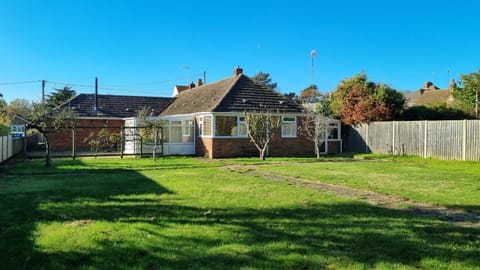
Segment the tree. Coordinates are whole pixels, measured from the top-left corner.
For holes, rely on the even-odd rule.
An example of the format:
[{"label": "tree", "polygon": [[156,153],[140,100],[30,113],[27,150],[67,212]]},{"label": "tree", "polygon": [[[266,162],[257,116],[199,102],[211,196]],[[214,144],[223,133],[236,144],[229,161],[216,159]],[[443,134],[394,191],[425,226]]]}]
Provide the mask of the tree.
[{"label": "tree", "polygon": [[321,94],[319,90],[318,89],[317,85],[313,84],[311,84],[311,85],[301,91],[299,99],[304,103],[314,103],[318,102],[321,96]]},{"label": "tree", "polygon": [[405,99],[401,93],[384,84],[379,84],[369,81],[364,72],[349,79],[343,80],[337,87],[333,94],[331,105],[332,112],[341,119],[346,124],[355,125],[361,123],[367,123],[373,121],[381,121],[392,120],[398,118],[403,110],[405,103]]},{"label": "tree", "polygon": [[479,71],[461,75],[460,85],[464,87],[455,87],[453,93],[455,99],[460,103],[460,107],[467,112],[472,113],[476,112],[476,117],[478,117],[477,98],[478,93],[479,95],[480,89],[480,68]]},{"label": "tree", "polygon": [[98,132],[93,131],[88,134],[90,135],[83,140],[91,146],[95,153],[95,158],[96,158],[99,150],[107,151],[111,151],[116,149],[121,140],[120,136],[116,133],[112,132],[109,132],[105,127]]},{"label": "tree", "polygon": [[45,152],[46,164],[45,162],[46,167],[50,167],[51,163],[50,150],[50,144],[48,134],[55,131],[64,129],[73,128],[75,127],[76,119],[75,113],[69,109],[61,109],[49,110],[46,105],[42,104],[33,104],[33,108],[31,116],[32,121],[27,125],[27,129],[36,129],[44,136],[46,144],[46,154]]},{"label": "tree", "polygon": [[270,112],[263,113],[245,113],[245,120],[247,128],[247,133],[250,140],[256,147],[259,152],[259,156],[260,160],[265,160],[265,154],[270,142],[280,127],[282,123],[281,116],[275,115]]},{"label": "tree", "polygon": [[298,95],[294,92],[288,92],[290,93],[285,93],[284,96],[294,101],[295,102],[300,104],[301,102]]},{"label": "tree", "polygon": [[269,73],[265,73],[261,71],[259,72],[251,78],[253,81],[265,86],[270,89],[275,91],[277,87],[277,83],[273,83]]},{"label": "tree", "polygon": [[59,89],[54,89],[55,92],[47,96],[47,101],[46,101],[48,110],[49,109],[53,109],[59,106],[75,96],[76,94],[75,90],[68,86],[63,87],[65,88]]},{"label": "tree", "polygon": [[321,148],[322,143],[325,141],[326,137],[330,132],[330,127],[328,123],[328,119],[320,114],[311,111],[307,111],[302,120],[301,124],[299,128],[307,140],[308,139],[314,143],[314,148],[317,160],[320,158]]},{"label": "tree", "polygon": [[11,107],[14,112],[24,117],[28,117],[31,114],[32,110],[32,104],[29,100],[20,98],[18,98],[13,100],[9,103],[9,107]]},{"label": "tree", "polygon": [[162,126],[164,125],[164,120],[156,119],[153,112],[155,111],[148,107],[143,107],[137,114],[141,121],[140,125],[144,128],[143,136],[148,137],[153,137],[153,144],[152,157],[154,161],[156,160],[158,141],[159,135],[161,135]]}]

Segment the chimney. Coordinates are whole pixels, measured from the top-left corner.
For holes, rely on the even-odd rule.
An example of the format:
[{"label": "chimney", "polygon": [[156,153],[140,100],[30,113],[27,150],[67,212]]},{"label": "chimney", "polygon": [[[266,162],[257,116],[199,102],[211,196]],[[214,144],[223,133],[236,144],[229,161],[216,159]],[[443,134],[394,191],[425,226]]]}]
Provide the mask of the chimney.
[{"label": "chimney", "polygon": [[197,87],[198,87],[203,85],[203,82],[201,78],[198,78],[197,83]]},{"label": "chimney", "polygon": [[237,66],[234,70],[234,77],[239,75],[243,73],[243,69],[241,68],[239,67],[241,66]]},{"label": "chimney", "polygon": [[194,81],[192,81],[189,86],[189,89],[191,89],[195,88],[195,84],[192,82]]},{"label": "chimney", "polygon": [[99,78],[95,77],[95,86],[94,103],[94,111],[97,111],[98,109],[98,79]]}]

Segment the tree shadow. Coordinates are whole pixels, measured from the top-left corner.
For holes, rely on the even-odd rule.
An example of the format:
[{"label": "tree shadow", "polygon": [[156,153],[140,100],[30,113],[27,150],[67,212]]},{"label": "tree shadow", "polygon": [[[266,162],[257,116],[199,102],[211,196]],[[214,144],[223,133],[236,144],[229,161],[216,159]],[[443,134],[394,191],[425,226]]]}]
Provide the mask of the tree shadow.
[{"label": "tree shadow", "polygon": [[[480,229],[450,226],[446,223],[412,215],[406,211],[387,209],[351,201],[327,204],[306,204],[289,207],[261,208],[233,207],[216,207],[208,208],[183,204],[173,196],[156,196],[173,192],[137,172],[128,170],[113,170],[103,172],[93,178],[69,176],[64,180],[60,174],[48,178],[49,184],[39,183],[34,190],[12,188],[8,194],[2,193],[0,200],[0,259],[5,269],[69,269],[82,268],[105,269],[237,269],[241,268],[278,269],[315,269],[359,267],[364,268],[374,268],[381,264],[413,268],[424,268],[423,262],[431,260],[460,267],[476,268],[480,263]],[[38,223],[56,223],[68,224],[67,231],[56,236],[68,242],[70,233],[76,234],[73,238],[80,240],[83,233],[90,238],[86,244],[78,244],[78,250],[47,250],[34,240]],[[94,226],[98,231],[93,235],[84,232]],[[114,229],[102,225],[115,223]],[[62,184],[62,189],[55,185],[55,180]],[[0,183],[12,184],[13,180]]]},{"label": "tree shadow", "polygon": [[[42,222],[47,222],[84,220],[113,220],[134,213],[144,213],[152,210],[148,208],[138,207],[130,211],[124,212],[126,206],[106,208],[100,207],[90,208],[81,202],[100,202],[105,203],[129,196],[138,196],[133,199],[142,204],[148,204],[149,198],[142,197],[144,194],[151,195],[172,194],[169,190],[136,171],[127,169],[105,169],[79,172],[73,169],[62,167],[43,169],[36,174],[27,173],[18,175],[7,172],[0,183],[0,260],[2,269],[51,269],[53,261],[45,260],[47,254],[37,251],[34,240],[34,234],[38,224]],[[82,164],[77,159],[76,164]],[[9,191],[2,193],[2,189]]]}]

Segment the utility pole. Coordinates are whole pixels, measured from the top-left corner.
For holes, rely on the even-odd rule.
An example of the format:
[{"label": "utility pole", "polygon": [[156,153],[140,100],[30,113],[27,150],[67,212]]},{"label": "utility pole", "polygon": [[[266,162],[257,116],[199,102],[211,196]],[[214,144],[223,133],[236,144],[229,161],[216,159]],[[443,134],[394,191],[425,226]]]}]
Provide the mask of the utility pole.
[{"label": "utility pole", "polygon": [[204,82],[202,83],[206,84],[207,83],[206,79],[207,73],[206,71],[203,72]]},{"label": "utility pole", "polygon": [[42,80],[42,105],[46,104],[45,103],[45,85],[46,81],[44,80]]},{"label": "utility pole", "polygon": [[476,117],[478,120],[478,110],[479,98],[478,87],[476,90],[475,108]]},{"label": "utility pole", "polygon": [[312,83],[311,83],[312,85],[315,84],[314,77],[314,59],[317,55],[317,53],[315,49],[310,52],[311,58],[311,69]]}]

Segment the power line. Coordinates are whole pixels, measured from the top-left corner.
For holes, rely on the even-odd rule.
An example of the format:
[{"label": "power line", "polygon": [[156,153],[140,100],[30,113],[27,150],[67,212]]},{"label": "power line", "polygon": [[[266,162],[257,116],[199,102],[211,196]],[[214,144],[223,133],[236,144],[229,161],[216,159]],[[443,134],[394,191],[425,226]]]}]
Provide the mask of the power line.
[{"label": "power line", "polygon": [[0,83],[0,85],[11,85],[20,84],[24,84],[37,83],[42,81],[40,80],[37,80],[33,81],[28,81],[12,82],[8,82]]}]

